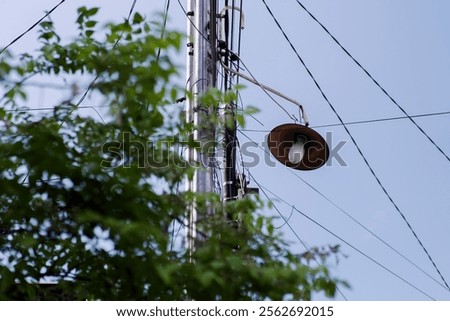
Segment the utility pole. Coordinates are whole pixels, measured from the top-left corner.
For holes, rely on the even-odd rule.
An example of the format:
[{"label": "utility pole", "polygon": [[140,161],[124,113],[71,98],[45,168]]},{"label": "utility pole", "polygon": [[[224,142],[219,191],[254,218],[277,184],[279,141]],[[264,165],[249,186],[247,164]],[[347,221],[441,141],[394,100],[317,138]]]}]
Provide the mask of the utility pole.
[{"label": "utility pole", "polygon": [[[222,123],[224,124],[223,133],[223,183],[223,201],[228,202],[236,200],[238,195],[236,172],[236,151],[237,145],[236,130],[235,107],[233,103],[229,103],[221,109],[222,117]],[[222,41],[220,46],[223,54],[221,58],[225,66],[229,68],[230,61],[229,56],[230,52],[229,49],[233,44],[229,42],[230,23],[229,18],[229,9],[234,10],[234,7],[229,7],[229,1],[225,1],[225,6],[223,11],[223,20],[224,38],[219,40]],[[225,90],[230,90],[232,82],[230,78],[234,75],[229,76],[227,72],[224,75]],[[228,214],[228,220],[232,219],[231,215]]]},{"label": "utility pole", "polygon": [[[222,84],[224,91],[232,89],[233,79],[237,72],[231,69],[232,61],[230,57],[233,45],[228,36],[234,32],[234,13],[240,12],[239,28],[243,27],[243,14],[238,6],[233,5],[238,3],[233,1],[231,7],[228,0],[225,0],[223,10],[219,11],[220,0],[187,0],[187,31],[188,45],[186,87],[193,95],[186,100],[186,121],[194,126],[192,137],[194,141],[200,144],[200,149],[191,148],[187,149],[187,160],[196,167],[193,179],[187,182],[187,190],[197,194],[215,192],[215,176],[217,179],[216,155],[217,145],[216,134],[220,132],[223,153],[222,158],[222,199],[224,203],[238,199],[247,191],[245,179],[242,175],[238,180],[236,169],[236,155],[237,143],[236,132],[235,103],[230,103],[220,106],[218,111],[217,106],[206,106],[202,104],[199,98],[211,88],[217,87],[218,65],[222,61],[222,70],[225,65]],[[213,208],[207,206],[206,210],[200,211],[195,201],[189,206],[186,222],[186,234],[185,245],[188,251],[192,255],[198,243],[205,240],[207,236],[198,229],[197,222],[206,219],[213,214]],[[216,119],[219,115],[222,120],[223,128],[217,128],[219,124],[213,123],[212,119]],[[233,214],[228,212],[225,219],[229,221],[233,220]],[[230,20],[229,10],[233,13]]]},{"label": "utility pole", "polygon": [[[187,32],[188,44],[186,88],[192,95],[186,99],[186,121],[193,126],[192,138],[201,148],[187,148],[187,161],[195,167],[193,178],[187,182],[187,190],[197,194],[215,193],[216,161],[217,140],[216,135],[216,128],[219,124],[213,122],[220,115],[223,126],[219,128],[222,138],[222,199],[224,203],[236,200],[248,194],[258,193],[258,188],[248,188],[245,176],[236,174],[236,154],[237,144],[235,115],[237,102],[229,102],[220,106],[207,106],[202,103],[200,97],[210,89],[217,87],[218,65],[221,71],[222,80],[221,84],[223,91],[232,90],[238,78],[242,78],[258,86],[263,90],[275,94],[300,108],[303,124],[289,123],[275,127],[268,136],[269,150],[276,159],[286,166],[298,170],[312,170],[323,166],[329,158],[329,149],[325,140],[309,126],[308,120],[301,104],[295,100],[274,89],[259,82],[255,79],[240,72],[240,32],[244,27],[244,15],[242,11],[242,0],[224,0],[223,9],[219,11],[220,0],[187,0]],[[207,236],[198,229],[198,222],[207,219],[214,214],[214,209],[206,203],[206,209],[200,210],[195,199],[188,209],[186,221],[186,234],[185,245],[191,256],[199,243],[206,240]],[[236,25],[239,22],[238,48],[235,54],[233,36]],[[231,213],[226,213],[226,219],[234,225],[239,226],[239,220]],[[235,18],[238,11],[239,21]]]},{"label": "utility pole", "polygon": [[[216,61],[211,58],[215,57],[216,39],[215,27],[216,21],[216,0],[187,0],[187,33],[188,39],[187,72],[187,88],[192,94],[192,99],[186,98],[186,121],[194,126],[192,138],[200,144],[200,149],[189,148],[187,152],[187,158],[190,164],[195,166],[195,172],[192,180],[187,183],[187,189],[195,193],[210,193],[214,191],[214,169],[211,165],[211,153],[214,153],[215,141],[214,125],[210,122],[212,114],[216,112],[213,107],[202,105],[199,98],[215,85],[216,77]],[[212,214],[213,209],[209,208],[204,212],[199,212],[195,201],[188,210],[187,220],[186,247],[191,254],[196,249],[196,243],[204,238],[197,229],[197,222]]]}]

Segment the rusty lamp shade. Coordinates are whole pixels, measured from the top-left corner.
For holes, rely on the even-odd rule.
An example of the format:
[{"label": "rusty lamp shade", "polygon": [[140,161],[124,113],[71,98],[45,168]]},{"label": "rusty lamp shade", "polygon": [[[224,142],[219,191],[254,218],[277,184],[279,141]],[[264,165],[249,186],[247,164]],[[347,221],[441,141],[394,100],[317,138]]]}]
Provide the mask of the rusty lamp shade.
[{"label": "rusty lamp shade", "polygon": [[[319,168],[325,164],[329,157],[329,148],[324,138],[319,133],[308,127],[297,124],[282,124],[273,129],[268,136],[267,141],[269,149],[273,156],[281,163],[288,167],[299,170],[313,170]],[[291,163],[289,153],[292,147],[297,143],[301,137],[304,153],[304,154],[299,163]]]}]

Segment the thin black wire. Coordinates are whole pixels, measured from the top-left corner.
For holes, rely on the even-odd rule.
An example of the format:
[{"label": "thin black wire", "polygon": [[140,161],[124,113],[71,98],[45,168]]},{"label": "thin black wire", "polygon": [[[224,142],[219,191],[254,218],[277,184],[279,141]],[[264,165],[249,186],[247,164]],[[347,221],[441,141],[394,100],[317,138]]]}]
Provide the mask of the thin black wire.
[{"label": "thin black wire", "polygon": [[[242,20],[241,18],[243,14],[243,4],[244,0],[241,0],[240,3],[239,11],[240,13],[239,25],[238,40],[238,44],[237,51],[239,58],[241,54],[242,36]],[[240,71],[240,59],[238,59],[237,62],[237,66],[236,70]],[[236,80],[237,84],[239,84],[240,77],[238,76],[237,75]]]},{"label": "thin black wire", "polygon": [[198,28],[192,20],[188,13],[184,7],[180,0],[177,0],[179,4],[180,7],[187,18],[190,22],[190,23],[199,34],[201,36],[206,40],[209,42],[209,38],[206,36],[205,36],[203,32],[198,29]]},{"label": "thin black wire", "polygon": [[[67,85],[62,85],[50,83],[49,83],[29,82],[25,84],[24,85],[24,86],[31,87],[35,87],[45,89],[65,90],[69,89],[70,87]],[[6,83],[7,82],[16,86],[19,84],[17,82],[9,81],[6,80]]]},{"label": "thin black wire", "polygon": [[288,222],[290,221],[293,215],[293,209],[292,209],[290,214],[289,216],[283,224],[274,228],[275,229],[280,229],[284,227],[287,223]]},{"label": "thin black wire", "polygon": [[[166,0],[164,16],[163,24],[161,32],[161,39],[163,39],[165,34],[167,23],[169,10],[170,8],[171,0]],[[158,48],[158,49],[156,61],[158,62],[160,57],[161,49],[161,47]]]},{"label": "thin black wire", "polygon": [[448,291],[450,291],[445,285],[440,282],[435,278],[420,267],[410,259],[403,254],[388,243],[374,232],[364,225],[351,215],[345,210],[336,203],[321,192],[315,187],[306,181],[296,173],[292,170],[290,170],[297,178],[301,180],[308,186],[334,206],[341,212],[354,222],[365,230],[394,252],[405,260],[432,280],[440,286]]},{"label": "thin black wire", "polygon": [[135,6],[137,2],[137,0],[134,0],[130,8],[129,13],[127,19],[127,21],[129,21],[133,12],[135,8]]},{"label": "thin black wire", "polygon": [[[318,265],[321,265],[318,261],[316,257],[314,256],[309,248],[306,244],[300,237],[296,231],[285,217],[267,194],[265,190],[254,177],[249,171],[248,173],[250,176],[260,188],[260,189],[268,200],[272,202],[272,205],[279,215],[284,221],[285,223],[295,236],[300,243],[301,243],[308,253],[312,255],[313,258]],[[343,293],[337,285],[336,287],[338,291],[346,301],[348,301],[346,296]]]},{"label": "thin black wire", "polygon": [[428,138],[428,139],[449,162],[450,158],[433,140],[413,119],[405,110],[387,91],[368,71],[365,67],[363,67],[359,61],[345,48],[317,18],[298,0],[296,0],[300,7],[304,9],[310,16],[313,20],[319,24],[322,28],[334,41],[347,55],[348,57],[352,59],[357,66],[370,78],[373,82],[398,108],[406,117],[408,119],[418,128],[420,132]]},{"label": "thin black wire", "polygon": [[[433,116],[439,116],[446,115],[450,114],[450,110],[446,112],[441,112],[429,113],[413,115],[406,116],[390,117],[376,119],[370,120],[365,120],[350,122],[346,122],[345,125],[350,125],[363,124],[381,122],[397,120],[413,118],[417,118]],[[338,126],[342,126],[342,123],[337,123],[335,124],[321,125],[317,126],[313,126],[313,128],[329,127]]]},{"label": "thin black wire", "polygon": [[[406,119],[409,118],[405,116],[400,116],[398,117],[391,117],[368,120],[365,120],[349,122],[345,122],[345,125],[350,125],[365,124],[390,121]],[[442,116],[449,115],[450,111],[445,112],[428,113],[424,114],[412,115],[409,117],[415,118],[427,117],[434,116]],[[343,124],[341,123],[336,123],[332,124],[328,124],[313,126],[309,126],[312,128],[319,128],[332,127],[343,126]],[[266,133],[271,131],[269,130],[258,130],[246,129],[242,129],[242,131],[249,132],[257,132]]]},{"label": "thin black wire", "polygon": [[[32,108],[22,107],[15,109],[4,109],[5,112],[26,112],[31,111],[29,112],[40,111],[51,111],[58,107],[60,107],[61,108],[65,106],[54,106],[50,107],[40,107]],[[108,105],[104,105],[94,106],[88,105],[84,105],[82,106],[78,106],[79,109],[83,109],[102,108],[109,108],[112,106]],[[68,106],[70,107],[65,107],[68,108],[72,108],[72,106]]]},{"label": "thin black wire", "polygon": [[[229,49],[230,47],[230,35],[229,24],[230,26],[229,12],[227,9],[224,14],[224,20],[223,24],[224,32],[224,40],[226,44],[226,48]],[[234,75],[227,72],[226,73],[225,71],[223,80],[225,87],[225,91],[229,90],[231,88],[233,81],[233,77]],[[231,60],[229,56],[224,56],[224,58],[223,65],[229,67],[230,67],[230,62]],[[225,8],[229,6],[229,0],[225,0],[225,4],[224,2]],[[231,39],[233,39],[233,34],[231,34]],[[232,14],[234,14],[234,10],[232,10]]]},{"label": "thin black wire", "polygon": [[281,200],[287,205],[291,206],[295,211],[303,216],[313,223],[318,226],[350,247],[365,257],[397,278],[410,286],[429,298],[434,301],[436,301],[435,299],[396,273],[370,256],[351,244],[347,241],[330,230],[320,223],[313,219],[309,216],[295,207],[295,205],[289,203],[267,188],[259,184],[255,179],[255,182],[263,192],[266,196],[267,194],[263,191],[266,190],[274,196]]},{"label": "thin black wire", "polygon": [[395,208],[400,215],[415,238],[425,253],[446,286],[450,291],[450,287],[428,251],[420,239],[412,226],[408,220],[382,183],[365,156],[348,128],[335,108],[331,103],[314,76],[309,69],[291,41],[267,4],[265,0],[262,0],[266,8],[292,49],[303,66],[313,81],[323,97],[338,119],[343,126],[356,148],[358,152],[363,159],[368,168],[380,187],[388,198],[391,203]]},{"label": "thin black wire", "polygon": [[[406,119],[408,118],[404,116],[400,116],[398,117],[381,118],[379,119],[365,120],[350,122],[346,122],[345,125],[350,125],[365,124],[390,121]],[[52,110],[56,107],[40,107],[32,108],[22,107],[24,108],[12,109],[4,109],[4,111],[9,112],[16,112],[39,111]],[[412,115],[409,117],[416,118],[435,116],[442,116],[449,115],[450,111],[445,112],[441,112]],[[312,128],[318,128],[333,127],[342,126],[342,123],[335,123],[333,124],[326,124],[322,125],[310,126]],[[241,129],[241,131],[246,132],[254,132],[265,133],[270,132],[270,130]],[[109,105],[103,105],[99,106],[77,106],[81,109],[86,108],[109,108]],[[254,117],[255,116],[251,115],[261,126],[264,126],[262,122]]]},{"label": "thin black wire", "polygon": [[[310,188],[340,211],[357,224],[372,235],[381,242],[404,259],[439,285],[445,289],[448,290],[448,289],[445,285],[441,283],[419,266],[396,249],[367,227],[360,222],[349,213],[323,193],[296,173],[293,169],[288,171],[295,176]],[[256,144],[263,151],[270,156],[269,151],[263,148],[253,140],[240,130],[239,131],[240,133],[252,142]]]},{"label": "thin black wire", "polygon": [[[179,221],[180,220],[174,219],[172,223],[172,227],[171,230],[172,230],[171,234],[169,251],[172,252],[175,244],[175,239],[177,239],[180,231],[184,227],[182,223],[181,225]],[[175,227],[178,222],[179,226],[175,235]]]},{"label": "thin black wire", "polygon": [[[240,19],[239,22],[238,43],[238,51],[237,51],[240,58],[241,51],[242,35],[242,19]],[[244,0],[241,0],[240,3],[239,11],[241,16],[243,15],[243,4]],[[239,67],[239,59],[238,61],[238,69]]]},{"label": "thin black wire", "polygon": [[231,22],[230,39],[230,51],[233,52],[234,50],[234,37],[235,31],[234,33],[235,25],[235,19],[236,13],[234,7],[235,9],[235,0],[232,0],[232,5],[230,6],[234,9],[231,10]]},{"label": "thin black wire", "polygon": [[22,38],[24,36],[29,32],[34,29],[37,25],[47,17],[54,11],[63,3],[67,0],[61,0],[59,3],[50,10],[41,18],[31,26],[24,32],[18,36],[7,45],[7,46],[0,50],[0,55],[12,45]]}]

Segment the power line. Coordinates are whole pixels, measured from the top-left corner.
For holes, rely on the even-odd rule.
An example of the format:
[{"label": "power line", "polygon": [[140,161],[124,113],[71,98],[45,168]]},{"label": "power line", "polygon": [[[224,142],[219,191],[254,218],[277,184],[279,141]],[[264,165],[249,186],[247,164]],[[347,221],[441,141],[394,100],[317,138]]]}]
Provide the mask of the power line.
[{"label": "power line", "polygon": [[63,3],[67,0],[61,0],[59,3],[50,10],[41,18],[31,26],[24,32],[18,36],[7,45],[7,46],[0,50],[0,54],[1,54],[11,46],[19,40],[29,32],[34,29],[37,25],[47,17]]},{"label": "power line", "polygon": [[[74,108],[71,106],[66,106],[68,107],[62,106],[45,106],[41,107],[34,107],[32,108],[24,107],[13,109],[4,109],[4,111],[9,112],[26,112],[31,111],[29,112],[40,111],[51,111],[55,109],[56,108]],[[109,108],[112,106],[108,105],[97,105],[99,106],[91,105],[84,105],[76,107],[79,109],[86,109],[105,108]]]},{"label": "power line", "polygon": [[181,0],[177,0],[180,7],[192,26],[199,34],[202,37],[206,40],[209,41],[209,38],[201,31],[198,28],[193,21],[190,15],[186,10],[181,2]]},{"label": "power line", "polygon": [[137,0],[133,0],[133,2],[130,8],[128,16],[126,20],[129,21],[133,12],[135,8],[135,6],[137,2]]},{"label": "power line", "polygon": [[[398,117],[390,117],[375,119],[368,120],[364,120],[349,122],[345,122],[344,124],[340,123],[326,124],[322,125],[310,126],[312,128],[317,128],[334,127],[346,125],[368,124],[373,123],[390,121],[406,119],[410,118],[405,116],[400,116]],[[450,111],[445,111],[447,112],[440,112],[421,114],[413,115],[409,116],[412,118],[418,118],[434,116],[440,116],[449,115]],[[271,132],[268,130],[258,130],[246,129],[242,129],[242,131],[247,132],[259,132],[264,133]]]},{"label": "power line", "polygon": [[[295,207],[295,205],[289,203],[267,188],[260,184],[255,180],[255,182],[262,191],[266,190],[268,192],[279,199],[287,205],[291,206],[295,211],[303,216],[313,223],[333,236],[350,247],[354,250],[362,255],[374,263],[394,276],[405,283],[418,291],[432,300],[436,301],[435,299],[425,292],[390,269],[373,258],[338,235],[330,230],[320,223],[313,219],[309,216]],[[263,194],[267,195],[264,191]]]},{"label": "power line", "polygon": [[[239,57],[241,54],[242,35],[242,31],[243,27],[242,23],[242,19],[239,19],[239,25],[238,40],[237,53]],[[244,0],[241,0],[240,3],[239,11],[242,17],[243,13],[243,4]],[[237,70],[241,69],[240,68],[239,65],[240,61],[238,59],[237,64]],[[237,81],[239,84],[239,78],[238,76]]]},{"label": "power line", "polygon": [[[363,124],[381,122],[406,119],[413,118],[418,118],[434,116],[439,116],[446,115],[450,114],[450,110],[445,112],[441,112],[429,113],[413,115],[406,116],[390,117],[376,119],[370,120],[365,120],[349,122],[346,122],[345,125],[352,125]],[[336,123],[334,124],[333,124],[313,126],[314,128],[329,127],[341,126],[344,124],[340,123]]]},{"label": "power line", "polygon": [[275,16],[267,4],[265,0],[262,0],[266,8],[279,29],[295,54],[311,78],[323,97],[346,131],[364,162],[380,187],[391,203],[400,215],[407,226],[425,253],[440,277],[450,291],[450,287],[425,246],[404,214],[384,186],[367,159],[348,128],[335,108],[326,95],[316,79],[300,55]]},{"label": "power line", "polygon": [[[437,280],[423,269],[383,239],[355,218],[348,212],[327,196],[292,170],[289,170],[289,172],[300,180],[311,189],[340,211],[342,213],[377,239],[409,263],[417,269],[427,276],[436,283],[448,291],[449,289],[443,284]],[[252,142],[258,145],[259,148],[268,155],[270,156],[269,151],[265,149],[260,146],[243,132],[239,130],[243,136],[244,136]]]},{"label": "power line", "polygon": [[403,254],[398,250],[396,249],[386,241],[359,221],[349,213],[336,203],[328,197],[315,187],[305,180],[292,170],[290,170],[291,173],[306,184],[309,187],[334,206],[341,212],[355,223],[369,233],[394,252],[401,257],[406,261],[432,280],[440,286],[448,291],[450,291],[447,287],[420,267],[410,259]]},{"label": "power line", "polygon": [[[66,106],[68,107],[62,106],[56,106],[54,107],[47,107],[27,108],[10,109],[6,109],[3,111],[10,112],[23,112],[21,113],[29,112],[46,111],[50,111],[54,110],[58,108],[62,108],[71,109],[70,114],[73,112],[74,108],[73,106]],[[87,106],[79,106],[75,108],[80,109],[91,109],[94,111],[104,124],[106,123],[104,119],[101,115],[97,109],[98,108],[107,108],[111,106],[91,106],[85,105]]]},{"label": "power line", "polygon": [[422,134],[426,136],[430,143],[435,146],[442,155],[450,162],[450,158],[433,140],[413,119],[405,110],[387,91],[368,71],[365,67],[363,67],[359,61],[355,59],[351,53],[345,48],[315,16],[298,0],[296,0],[300,7],[304,9],[310,16],[313,20],[319,24],[322,28],[334,41],[347,55],[348,57],[352,59],[355,63],[373,82],[391,101],[391,102],[395,104],[406,117],[408,119],[417,127]]},{"label": "power line", "polygon": [[[49,89],[62,90],[66,90],[70,89],[70,86],[66,85],[55,84],[53,83],[28,82],[22,86],[31,87],[35,87],[41,89]],[[6,83],[7,82],[16,86],[19,84],[17,82],[7,81],[6,79]]]},{"label": "power line", "polygon": [[[171,0],[166,0],[164,16],[162,29],[161,32],[161,39],[163,39],[165,34],[168,17],[169,10],[170,8]],[[158,48],[158,49],[156,61],[159,61],[161,51],[161,47]]]}]

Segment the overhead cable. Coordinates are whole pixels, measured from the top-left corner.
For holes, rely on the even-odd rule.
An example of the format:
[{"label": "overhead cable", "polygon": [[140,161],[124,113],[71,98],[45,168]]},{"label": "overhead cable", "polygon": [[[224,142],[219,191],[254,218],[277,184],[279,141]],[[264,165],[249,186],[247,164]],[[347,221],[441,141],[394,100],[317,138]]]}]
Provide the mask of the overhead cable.
[{"label": "overhead cable", "polygon": [[[344,124],[348,126],[350,125],[365,124],[375,123],[380,122],[384,122],[398,120],[406,119],[409,117],[404,116],[401,116],[397,117],[390,117],[375,119],[368,120],[364,120],[349,122],[345,122]],[[447,112],[440,112],[421,114],[414,115],[410,115],[410,117],[414,118],[418,118],[434,116],[442,116],[449,115],[450,111],[445,111]],[[334,124],[329,124],[310,126],[312,128],[321,128],[332,127],[343,126],[343,124],[341,123],[332,123]],[[258,130],[246,129],[242,129],[242,131],[249,132],[257,132],[266,133],[271,131],[269,130]]]},{"label": "overhead cable", "polygon": [[334,41],[347,55],[373,82],[391,101],[417,128],[429,141],[433,145],[437,148],[440,153],[450,162],[450,158],[418,124],[414,121],[413,117],[408,114],[405,110],[387,91],[368,71],[365,67],[363,67],[359,61],[346,49],[316,17],[298,0],[296,0],[300,7],[304,9],[310,16],[313,20],[319,24],[322,28]]},{"label": "overhead cable", "polygon": [[[170,0],[166,0],[164,15],[163,24],[161,32],[161,39],[163,39],[165,34],[168,19],[168,15],[170,7],[171,2]],[[158,48],[158,49],[156,61],[159,61],[161,51],[161,47]]]},{"label": "overhead cable", "polygon": [[406,284],[413,288],[427,297],[432,300],[437,301],[433,297],[413,284],[390,269],[367,254],[338,235],[326,227],[295,207],[295,205],[289,203],[281,198],[276,194],[264,186],[260,184],[255,180],[255,182],[262,191],[266,196],[265,190],[282,201],[287,205],[293,208],[296,212],[304,217],[319,227],[350,247],[354,250],[368,259],[392,275]]},{"label": "overhead cable", "polygon": [[[301,243],[308,253],[312,254],[311,251],[304,241],[301,239],[297,232],[292,226],[286,218],[281,212],[276,205],[272,202],[273,207],[277,212],[284,222],[295,236],[300,243]],[[268,195],[263,187],[258,182],[253,175],[249,172],[248,173],[253,180],[260,188],[260,189],[268,200],[271,201],[271,199]],[[347,302],[347,298],[343,293],[337,285],[336,287],[338,291]],[[314,255],[312,255],[315,261],[319,266],[320,264],[317,259]],[[292,205],[293,210],[296,209]]]},{"label": "overhead cable", "polygon": [[434,260],[405,215],[391,196],[377,175],[357,143],[354,137],[335,108],[326,95],[316,79],[304,61],[280,24],[278,20],[274,15],[272,11],[267,4],[265,0],[262,0],[267,10],[295,54],[311,78],[325,100],[344,128],[361,157],[378,184],[391,203],[400,215],[410,231],[425,253],[440,277],[450,291],[450,287],[444,277]]},{"label": "overhead cable", "polygon": [[[347,211],[340,206],[330,198],[310,183],[300,176],[293,170],[289,170],[290,173],[300,180],[311,189],[319,195],[358,225],[368,232],[377,239],[413,266],[440,286],[449,291],[447,287],[436,279],[399,251],[363,224],[360,222]],[[270,152],[260,146],[248,136],[242,130],[238,130],[241,134],[252,142],[256,144],[265,153],[270,156]]]},{"label": "overhead cable", "polygon": [[28,28],[28,29],[18,36],[13,40],[6,46],[2,49],[0,50],[0,54],[1,54],[11,46],[32,30],[41,22],[47,17],[54,11],[63,3],[67,0],[62,0],[50,10],[41,18]]}]

